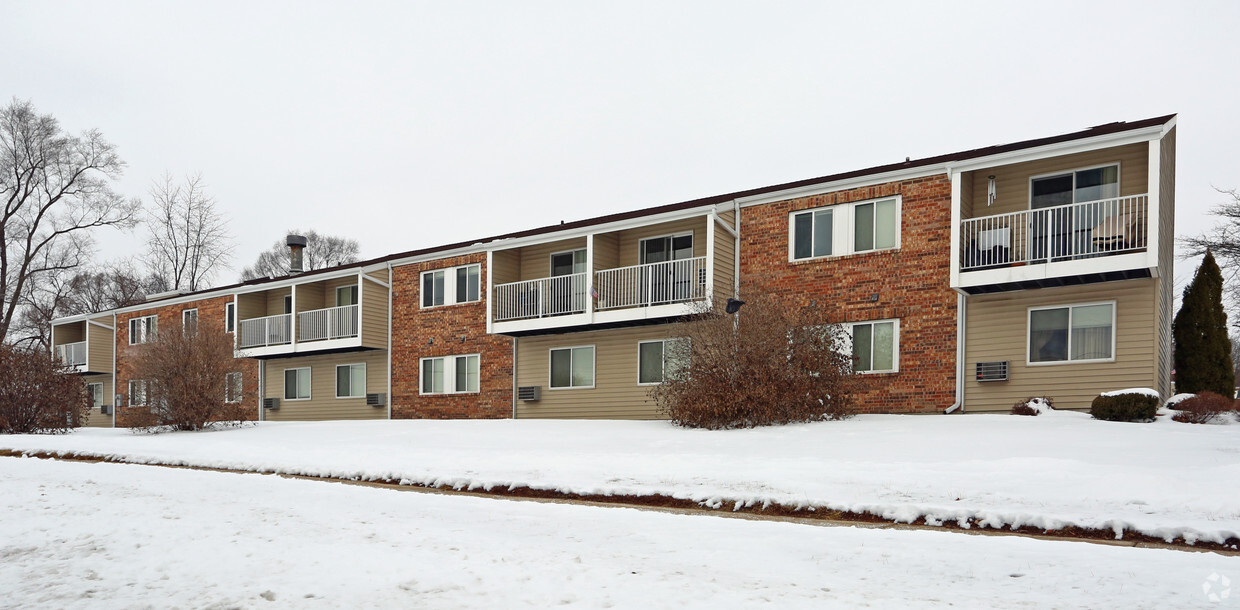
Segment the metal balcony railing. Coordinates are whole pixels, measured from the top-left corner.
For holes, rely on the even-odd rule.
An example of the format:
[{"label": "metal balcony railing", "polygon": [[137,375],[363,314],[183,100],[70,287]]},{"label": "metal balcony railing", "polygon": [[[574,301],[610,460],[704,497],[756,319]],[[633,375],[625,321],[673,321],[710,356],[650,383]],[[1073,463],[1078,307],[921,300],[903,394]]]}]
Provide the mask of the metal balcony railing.
[{"label": "metal balcony railing", "polygon": [[584,272],[560,276],[496,285],[493,290],[494,302],[494,321],[504,321],[580,313],[586,311],[587,287],[588,274]]},{"label": "metal balcony railing", "polygon": [[1025,264],[1033,264],[1111,255],[1143,250],[1147,247],[1148,195],[1141,194],[968,219],[961,222],[961,270],[965,271]]},{"label": "metal balcony railing", "polygon": [[311,341],[358,337],[359,323],[358,308],[356,304],[336,307],[300,312],[297,321],[297,335],[298,341]]},{"label": "metal balcony railing", "polygon": [[85,340],[80,342],[71,343],[56,346],[56,354],[59,360],[65,365],[72,366],[85,365],[87,358],[87,348]]},{"label": "metal balcony railing", "polygon": [[598,293],[598,309],[603,310],[630,307],[666,304],[702,299],[706,297],[706,257],[697,257],[686,259],[644,264],[614,269],[601,270],[597,274],[596,289]]},{"label": "metal balcony railing", "polygon": [[292,331],[292,314],[279,314],[257,318],[241,320],[239,324],[239,347],[246,348],[288,344],[291,343]]}]

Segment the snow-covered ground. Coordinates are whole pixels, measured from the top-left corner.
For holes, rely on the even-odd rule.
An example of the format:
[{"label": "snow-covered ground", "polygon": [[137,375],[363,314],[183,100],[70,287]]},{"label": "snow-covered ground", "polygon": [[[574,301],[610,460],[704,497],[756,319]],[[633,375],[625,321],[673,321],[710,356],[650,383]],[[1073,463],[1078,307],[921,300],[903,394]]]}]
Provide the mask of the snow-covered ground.
[{"label": "snow-covered ground", "polygon": [[878,530],[664,514],[628,509],[535,503],[398,491],[282,478],[115,464],[0,458],[0,608],[236,607],[241,608],[344,607],[494,608],[572,606],[634,608],[839,607],[915,608],[919,607],[1204,608],[1234,607],[1240,596],[1240,557],[1010,537],[968,536],[943,532]]},{"label": "snow-covered ground", "polygon": [[718,505],[777,503],[867,512],[907,522],[925,514],[933,521],[962,521],[970,527],[1029,525],[1051,529],[1072,525],[1094,528],[1127,528],[1168,539],[1179,536],[1220,542],[1240,534],[1240,426],[1192,425],[1165,421],[1147,424],[1096,421],[1081,413],[1053,412],[1035,417],[1003,415],[925,416],[862,416],[845,421],[730,431],[686,430],[658,421],[410,421],[267,423],[247,428],[197,433],[135,434],[123,429],[85,429],[63,436],[0,436],[0,448],[88,454],[144,463],[179,464],[467,487],[520,486],[586,494],[641,495],[660,494]]}]

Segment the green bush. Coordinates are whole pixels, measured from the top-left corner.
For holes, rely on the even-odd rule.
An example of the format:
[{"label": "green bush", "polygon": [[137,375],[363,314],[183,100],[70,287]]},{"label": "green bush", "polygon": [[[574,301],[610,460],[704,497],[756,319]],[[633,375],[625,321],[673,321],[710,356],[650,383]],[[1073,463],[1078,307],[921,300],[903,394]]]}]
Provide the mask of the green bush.
[{"label": "green bush", "polygon": [[1101,395],[1092,400],[1090,412],[1095,419],[1111,421],[1149,421],[1153,420],[1158,409],[1160,401],[1158,397],[1137,393],[1126,393],[1109,396]]}]

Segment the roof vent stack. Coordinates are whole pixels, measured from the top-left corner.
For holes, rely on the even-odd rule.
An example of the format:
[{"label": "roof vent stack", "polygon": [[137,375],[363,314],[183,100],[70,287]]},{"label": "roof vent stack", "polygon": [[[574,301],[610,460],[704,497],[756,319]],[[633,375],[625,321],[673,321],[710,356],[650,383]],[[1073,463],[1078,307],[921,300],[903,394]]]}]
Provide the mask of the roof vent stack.
[{"label": "roof vent stack", "polygon": [[307,240],[304,236],[289,234],[286,239],[286,243],[290,250],[290,257],[289,274],[292,275],[303,273],[303,251],[307,244]]}]

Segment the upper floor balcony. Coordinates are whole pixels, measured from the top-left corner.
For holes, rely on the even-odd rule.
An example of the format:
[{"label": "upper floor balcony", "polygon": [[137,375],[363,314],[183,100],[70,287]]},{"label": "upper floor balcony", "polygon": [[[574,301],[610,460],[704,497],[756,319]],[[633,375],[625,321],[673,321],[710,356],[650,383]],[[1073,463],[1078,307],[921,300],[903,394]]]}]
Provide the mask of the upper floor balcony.
[{"label": "upper floor balcony", "polygon": [[359,271],[348,274],[319,279],[312,276],[305,281],[236,295],[237,327],[237,350],[250,357],[267,357],[300,353],[347,349],[387,348],[388,283],[386,269],[367,273]]},{"label": "upper floor balcony", "polygon": [[1159,240],[1167,230],[1160,225],[1160,217],[1173,212],[1170,201],[1161,200],[1163,174],[1173,168],[1160,167],[1159,140],[1153,140],[969,170],[956,175],[952,202],[958,211],[953,257],[952,287],[971,294],[1152,276],[1159,264]]},{"label": "upper floor balcony", "polygon": [[111,315],[92,317],[78,316],[55,323],[52,328],[52,353],[55,358],[66,366],[79,373],[106,373],[112,371],[114,344],[114,333]]},{"label": "upper floor balcony", "polygon": [[489,313],[493,333],[537,332],[541,330],[679,316],[690,313],[716,295],[732,295],[735,263],[735,240],[732,211],[616,229],[491,252],[491,299]]}]

